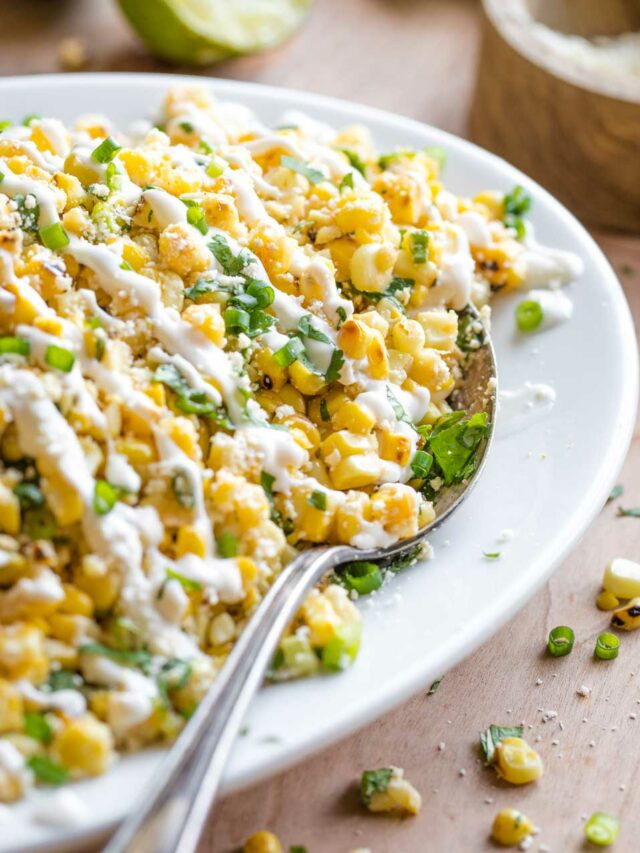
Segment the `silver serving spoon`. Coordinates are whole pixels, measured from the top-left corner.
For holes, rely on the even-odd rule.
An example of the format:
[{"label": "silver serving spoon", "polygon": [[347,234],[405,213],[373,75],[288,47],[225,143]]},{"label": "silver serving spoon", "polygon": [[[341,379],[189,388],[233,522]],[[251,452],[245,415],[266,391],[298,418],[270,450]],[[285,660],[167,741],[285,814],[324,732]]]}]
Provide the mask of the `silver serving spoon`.
[{"label": "silver serving spoon", "polygon": [[[478,449],[478,464],[473,474],[467,481],[442,491],[436,505],[436,518],[415,536],[385,548],[362,550],[349,546],[322,546],[303,551],[283,570],[267,593],[245,628],[219,674],[175,744],[155,773],[151,784],[102,853],[193,853],[197,846],[232,746],[253,697],[262,682],[280,639],[310,589],[332,569],[352,561],[384,562],[408,553],[458,508],[479,477],[494,430]],[[477,349],[471,350],[462,366],[462,376],[450,400],[453,407],[470,413],[487,412],[491,423],[495,422],[496,378],[495,354],[488,337],[483,334]],[[467,313],[473,321],[479,319],[475,309],[468,307]]]}]

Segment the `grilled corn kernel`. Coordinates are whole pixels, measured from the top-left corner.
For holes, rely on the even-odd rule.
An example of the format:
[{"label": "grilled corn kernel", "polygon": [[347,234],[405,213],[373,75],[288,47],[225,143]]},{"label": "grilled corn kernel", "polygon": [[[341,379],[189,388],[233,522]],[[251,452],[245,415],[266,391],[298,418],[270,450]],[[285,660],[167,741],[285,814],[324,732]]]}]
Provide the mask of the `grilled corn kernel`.
[{"label": "grilled corn kernel", "polygon": [[0,482],[0,532],[6,533],[10,535],[16,535],[20,532],[21,520],[20,504],[18,498],[9,487]]},{"label": "grilled corn kernel", "polygon": [[614,611],[611,621],[611,625],[616,628],[622,630],[631,631],[640,628],[640,597],[635,597],[624,606]]},{"label": "grilled corn kernel", "polygon": [[605,611],[613,610],[619,606],[620,602],[618,598],[611,592],[603,589],[597,597],[596,602],[598,609]]},{"label": "grilled corn kernel", "polygon": [[187,307],[182,313],[182,318],[204,334],[208,339],[218,346],[222,346],[225,338],[225,323],[221,313],[220,305],[216,303],[210,303],[201,305],[193,304]]},{"label": "grilled corn kernel", "polygon": [[543,773],[543,764],[540,756],[524,739],[515,737],[501,739],[496,748],[495,762],[500,774],[506,781],[517,785],[530,783],[540,778]]},{"label": "grilled corn kernel", "polygon": [[113,759],[113,740],[110,729],[90,714],[70,721],[55,735],[51,748],[52,755],[64,766],[68,768],[73,777],[92,776],[98,775],[106,771]]},{"label": "grilled corn kernel", "polygon": [[355,455],[373,453],[377,448],[376,438],[372,435],[358,435],[345,430],[341,430],[330,435],[321,443],[321,453],[325,461],[330,467],[340,459]]},{"label": "grilled corn kernel", "polygon": [[369,372],[372,378],[377,379],[384,379],[388,377],[390,368],[388,355],[384,339],[381,333],[376,330],[372,330],[367,344],[366,351],[367,360],[369,365]]},{"label": "grilled corn kernel", "polygon": [[122,453],[134,467],[147,465],[152,463],[157,457],[155,445],[151,440],[131,436],[118,439],[115,443],[118,453]]},{"label": "grilled corn kernel", "polygon": [[342,490],[360,488],[376,483],[380,479],[382,472],[382,462],[378,457],[372,454],[350,456],[340,460],[336,466],[330,470],[330,476],[333,486],[337,489]]},{"label": "grilled corn kernel", "polygon": [[331,420],[333,427],[338,430],[344,429],[353,433],[362,434],[367,434],[371,432],[376,422],[374,416],[368,409],[354,401],[347,400],[339,408]]},{"label": "grilled corn kernel", "polygon": [[456,343],[458,331],[458,317],[455,311],[449,311],[435,309],[427,311],[422,311],[416,315],[416,320],[422,327],[425,337],[425,346],[440,351],[451,351]]},{"label": "grilled corn kernel", "polygon": [[364,244],[358,248],[351,258],[350,265],[351,278],[354,285],[358,290],[366,292],[384,292],[390,284],[397,255],[397,248],[389,243]]},{"label": "grilled corn kernel", "polygon": [[502,846],[514,846],[520,843],[523,839],[532,834],[534,828],[532,823],[527,817],[517,810],[512,808],[506,808],[496,814],[492,826],[491,836],[493,841]]},{"label": "grilled corn kernel", "polygon": [[404,318],[394,324],[392,331],[392,343],[395,348],[401,352],[415,355],[423,349],[425,344],[425,333],[423,328],[420,323],[415,320]]},{"label": "grilled corn kernel", "polygon": [[273,833],[266,831],[259,831],[251,836],[245,843],[243,849],[243,853],[283,853],[283,848],[278,838]]},{"label": "grilled corn kernel", "polygon": [[361,321],[353,319],[349,319],[343,324],[338,334],[338,344],[347,356],[351,358],[362,358],[366,353],[368,344],[371,334],[371,329]]},{"label": "grilled corn kernel", "polygon": [[380,432],[379,441],[379,452],[382,459],[393,462],[403,467],[408,464],[411,456],[412,442],[408,437],[402,434],[392,433],[385,430]]},{"label": "grilled corn kernel", "polygon": [[94,604],[90,596],[73,585],[69,584],[63,584],[64,596],[63,600],[58,606],[59,611],[63,613],[80,615],[89,617],[93,615]]},{"label": "grilled corn kernel", "polygon": [[290,380],[293,386],[301,393],[307,395],[315,395],[320,393],[326,386],[324,379],[322,376],[311,371],[299,361],[295,361],[288,368]]},{"label": "grilled corn kernel", "polygon": [[188,275],[206,270],[211,262],[211,256],[209,251],[197,237],[186,223],[174,223],[167,226],[161,233],[158,243],[158,249],[160,257],[168,267],[172,271],[183,277]]},{"label": "grilled corn kernel", "polygon": [[448,381],[450,377],[450,372],[446,363],[436,350],[425,349],[414,356],[413,362],[409,372],[409,376],[421,385],[428,387],[432,391],[440,390]]},{"label": "grilled corn kernel", "polygon": [[43,682],[48,675],[49,665],[44,648],[44,634],[39,628],[23,623],[16,623],[8,626],[0,626],[0,676],[9,680],[26,679],[36,684]]},{"label": "grilled corn kernel", "polygon": [[41,488],[47,500],[47,504],[53,513],[59,525],[66,526],[81,521],[84,511],[84,505],[81,497],[63,476],[52,472],[53,475],[41,478]]},{"label": "grilled corn kernel", "polygon": [[[266,388],[272,389],[276,391],[280,390],[287,380],[287,376],[286,369],[278,365],[273,356],[273,352],[267,347],[258,351],[254,358],[254,362],[262,377],[261,384]],[[268,382],[264,382],[266,377],[268,377]]]},{"label": "grilled corn kernel", "polygon": [[206,542],[201,532],[191,525],[185,525],[179,529],[176,544],[176,554],[178,558],[190,553],[202,558],[204,558],[206,553]]},{"label": "grilled corn kernel", "polygon": [[191,459],[198,461],[201,459],[202,453],[199,443],[199,437],[198,432],[193,422],[185,417],[166,418],[161,422],[160,427],[183,452]]}]

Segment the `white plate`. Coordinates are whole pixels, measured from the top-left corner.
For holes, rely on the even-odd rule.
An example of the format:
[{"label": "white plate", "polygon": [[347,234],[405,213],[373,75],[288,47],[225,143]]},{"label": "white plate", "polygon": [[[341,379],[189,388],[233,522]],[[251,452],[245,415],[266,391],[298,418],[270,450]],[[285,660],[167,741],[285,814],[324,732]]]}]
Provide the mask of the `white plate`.
[{"label": "white plate", "polygon": [[[447,151],[446,183],[455,192],[471,194],[485,188],[508,190],[520,182],[534,197],[532,217],[540,241],[580,254],[587,270],[581,280],[568,288],[576,308],[571,322],[532,337],[514,334],[513,298],[495,299],[494,335],[503,390],[519,387],[527,380],[551,384],[558,394],[555,406],[543,416],[529,419],[517,432],[501,421],[482,481],[462,508],[432,539],[436,558],[406,571],[362,606],[365,625],[362,651],[355,666],[345,674],[265,688],[254,703],[247,722],[249,733],[238,741],[224,782],[226,792],[258,781],[350,733],[421,689],[479,646],[528,600],[578,539],[605,501],[626,453],[635,416],[638,388],[636,343],[628,307],[612,269],[583,227],[551,196],[507,163],[460,139],[406,118],[320,96],[244,83],[157,75],[114,74],[35,77],[0,81],[0,114],[16,119],[33,112],[71,119],[84,112],[103,112],[123,126],[157,111],[167,86],[193,82],[210,87],[219,97],[247,104],[267,123],[277,124],[286,109],[296,108],[337,127],[359,121],[369,126],[381,151],[400,145],[442,145]],[[90,820],[74,831],[35,826],[30,817],[35,801],[52,795],[39,791],[30,801],[11,807],[10,821],[0,828],[0,850],[25,850],[53,844],[67,849],[120,818],[131,806],[162,754],[157,750],[122,759],[109,775],[73,786],[89,808]],[[513,541],[497,544],[496,536],[507,527],[516,532]],[[484,560],[482,552],[502,551],[499,560]]]}]

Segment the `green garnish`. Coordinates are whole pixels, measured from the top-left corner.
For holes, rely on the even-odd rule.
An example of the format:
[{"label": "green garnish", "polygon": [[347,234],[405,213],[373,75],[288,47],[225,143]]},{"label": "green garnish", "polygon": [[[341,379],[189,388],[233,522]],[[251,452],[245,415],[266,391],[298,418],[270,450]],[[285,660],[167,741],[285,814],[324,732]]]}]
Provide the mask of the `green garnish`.
[{"label": "green garnish", "polygon": [[511,737],[522,738],[524,729],[522,725],[507,727],[491,724],[488,729],[480,733],[480,743],[485,756],[485,761],[487,765],[492,763],[495,756],[495,750],[498,744],[502,739]]},{"label": "green garnish", "polygon": [[412,259],[415,264],[422,264],[426,263],[428,257],[429,235],[427,231],[423,230],[419,230],[411,233],[411,239]]},{"label": "green garnish", "polygon": [[226,330],[230,333],[236,335],[248,332],[251,326],[251,316],[248,311],[235,307],[229,307],[224,310],[223,314]]},{"label": "green garnish", "polygon": [[39,205],[33,195],[29,195],[29,206],[27,203],[27,198],[23,195],[15,195],[14,198],[20,218],[22,230],[32,233],[38,232],[38,227],[40,212]]},{"label": "green garnish", "polygon": [[482,442],[489,434],[491,427],[488,421],[488,415],[482,411],[467,418],[465,412],[455,412],[438,419],[429,436],[428,445],[436,463],[438,471],[447,486],[462,482],[472,475],[478,463],[477,452]]},{"label": "green garnish", "polygon": [[84,644],[79,647],[80,654],[95,655],[105,657],[122,664],[139,668],[145,674],[149,674],[152,657],[150,653],[145,650],[131,650],[115,649],[101,643],[94,642]]},{"label": "green garnish", "polygon": [[190,592],[194,592],[201,591],[202,587],[202,583],[187,577],[180,573],[170,568],[167,568],[167,578],[171,580],[175,580],[179,582],[185,591]]},{"label": "green garnish", "polygon": [[131,271],[134,269],[133,268],[129,262],[123,259],[120,265],[120,268],[126,271]]},{"label": "green garnish", "polygon": [[238,552],[238,540],[236,536],[229,532],[222,532],[217,540],[217,550],[221,557],[226,558],[232,558],[237,556]]},{"label": "green garnish", "polygon": [[368,770],[364,771],[361,778],[360,793],[362,803],[366,806],[370,805],[373,794],[377,792],[384,793],[387,789],[393,775],[393,768],[380,768],[376,770]]},{"label": "green garnish", "polygon": [[27,759],[26,764],[33,772],[37,780],[42,783],[54,786],[62,785],[68,780],[69,774],[68,769],[56,762],[44,756],[38,755],[33,755]]},{"label": "green garnish", "polygon": [[225,274],[231,276],[236,276],[240,275],[251,259],[246,253],[241,252],[236,256],[234,256],[225,237],[219,234],[215,234],[207,245],[210,250],[222,268]]},{"label": "green garnish", "polygon": [[333,344],[330,338],[312,325],[312,315],[305,315],[300,318],[297,329],[300,334],[313,340],[329,344]]},{"label": "green garnish", "polygon": [[273,357],[277,365],[282,368],[288,367],[302,355],[306,352],[303,342],[298,338],[294,338],[289,339],[288,343],[274,353]]},{"label": "green garnish", "polygon": [[572,650],[575,640],[575,634],[572,628],[565,626],[558,626],[550,631],[548,638],[548,650],[551,655],[555,657],[567,656]]},{"label": "green garnish", "polygon": [[349,161],[350,165],[364,176],[366,175],[366,164],[356,152],[352,150],[342,148],[341,151],[346,156]]},{"label": "green garnish", "polygon": [[45,351],[45,362],[51,367],[66,373],[71,371],[75,362],[75,356],[70,350],[56,345],[48,345]]},{"label": "green garnish", "polygon": [[628,508],[618,507],[617,512],[618,517],[629,517],[640,518],[640,507],[634,507]]},{"label": "green garnish", "polygon": [[158,366],[153,375],[153,381],[162,383],[177,395],[176,406],[181,411],[188,414],[195,414],[201,416],[212,417],[220,425],[228,428],[230,424],[224,407],[219,405],[204,392],[191,387],[175,365],[166,361]]},{"label": "green garnish", "polygon": [[201,279],[196,282],[196,284],[184,290],[184,297],[193,301],[197,301],[203,297],[212,293],[220,292],[219,286],[216,282],[209,280]]},{"label": "green garnish", "polygon": [[360,622],[339,627],[335,636],[322,648],[321,659],[323,666],[327,669],[333,671],[341,671],[347,668],[356,658],[360,647],[361,635],[361,627]]},{"label": "green garnish", "polygon": [[27,357],[30,353],[31,349],[31,345],[29,341],[19,337],[9,336],[0,337],[0,356],[5,355],[19,355]]},{"label": "green garnish", "polygon": [[596,812],[589,818],[584,827],[585,837],[592,843],[598,846],[610,846],[615,842],[619,834],[620,828],[620,821],[616,818],[608,814],[601,812]]},{"label": "green garnish", "polygon": [[492,560],[499,559],[501,556],[501,552],[483,552],[483,557],[486,559]]},{"label": "green garnish", "polygon": [[518,185],[509,193],[505,195],[503,200],[504,212],[503,222],[508,227],[515,229],[517,237],[520,241],[526,236],[526,228],[523,217],[528,213],[532,205],[532,199],[528,192],[521,186]]},{"label": "green garnish", "polygon": [[621,496],[624,492],[624,487],[620,484],[616,484],[613,488],[610,494],[607,499],[607,503],[616,499]]},{"label": "green garnish", "polygon": [[9,128],[12,126],[12,122],[9,120],[4,119],[6,120],[0,120],[0,133]]},{"label": "green garnish", "polygon": [[208,226],[204,209],[194,201],[190,199],[182,199],[183,203],[187,206],[187,222],[198,230],[201,234],[206,235],[208,232]]},{"label": "green garnish", "polygon": [[542,323],[544,318],[543,310],[539,302],[529,299],[521,302],[516,306],[515,313],[516,324],[520,332],[529,333],[538,329]]},{"label": "green garnish", "polygon": [[194,128],[192,124],[190,122],[186,121],[183,121],[179,122],[179,127],[186,133],[192,133],[194,132]]},{"label": "green garnish", "polygon": [[441,146],[427,146],[422,150],[437,163],[439,172],[442,172],[445,167],[447,160],[447,153]]},{"label": "green garnish", "polygon": [[338,330],[340,329],[342,325],[347,319],[347,314],[345,308],[339,305],[336,309],[336,313],[339,318],[339,322],[337,326]]},{"label": "green garnish", "polygon": [[417,544],[411,548],[405,553],[399,555],[384,562],[384,568],[395,573],[400,571],[415,563],[419,557],[422,551],[422,544]]},{"label": "green garnish", "polygon": [[326,400],[324,398],[320,400],[319,408],[320,410],[320,416],[322,421],[325,422],[329,421],[331,416],[329,410]]},{"label": "green garnish", "polygon": [[13,486],[13,492],[18,498],[20,503],[21,509],[25,510],[31,508],[38,508],[43,506],[45,501],[44,496],[41,490],[35,483],[23,481]]},{"label": "green garnish", "polygon": [[83,678],[77,673],[70,670],[61,669],[51,672],[45,685],[53,692],[60,690],[75,689],[79,689],[83,683]]},{"label": "green garnish", "polygon": [[325,378],[327,382],[331,382],[335,381],[339,378],[341,370],[345,361],[343,351],[337,348],[335,348],[332,353],[329,365],[325,374]]},{"label": "green garnish", "polygon": [[378,565],[374,563],[361,561],[347,564],[337,572],[338,579],[348,590],[354,590],[360,595],[366,595],[380,588],[383,583],[383,575]]},{"label": "green garnish", "polygon": [[354,188],[353,173],[349,172],[342,178],[339,184],[339,192],[342,193],[346,188],[352,189]]},{"label": "green garnish", "polygon": [[425,479],[431,469],[433,462],[433,457],[427,452],[423,450],[419,450],[415,452],[410,464],[412,471],[415,477],[421,479]]},{"label": "green garnish", "polygon": [[609,632],[603,632],[598,635],[594,651],[595,657],[604,660],[610,660],[614,659],[618,656],[620,643],[619,638],[615,635]]},{"label": "green garnish", "polygon": [[205,172],[210,178],[214,179],[220,176],[225,170],[227,166],[227,163],[214,156],[209,162],[206,167]]},{"label": "green garnish", "polygon": [[34,114],[29,114],[22,120],[22,125],[26,127],[30,127],[33,122],[41,119],[43,117],[39,114],[33,113]]},{"label": "green garnish", "polygon": [[267,497],[271,503],[273,503],[274,497],[273,488],[273,484],[275,480],[274,476],[265,471],[262,471],[260,477],[260,483]]},{"label": "green garnish", "polygon": [[189,662],[178,658],[171,658],[164,663],[161,668],[157,678],[158,691],[163,702],[166,706],[170,706],[169,692],[175,690],[181,690],[186,686],[192,673],[192,667]]},{"label": "green garnish", "polygon": [[93,507],[95,513],[100,516],[108,514],[114,507],[120,495],[120,490],[104,479],[98,479],[95,484],[94,490]]},{"label": "green garnish", "polygon": [[173,475],[171,482],[172,490],[177,502],[184,507],[190,509],[195,505],[195,497],[191,478],[186,471],[180,470]]},{"label": "green garnish", "polygon": [[111,162],[117,153],[121,150],[121,146],[110,137],[106,137],[92,152],[91,157],[97,162],[101,164],[106,164]]},{"label": "green garnish", "polygon": [[326,492],[316,490],[311,492],[307,499],[307,503],[311,506],[321,511],[325,511],[327,507],[327,497]]},{"label": "green garnish", "polygon": [[427,692],[427,697],[435,694],[439,688],[441,684],[443,679],[441,678],[434,681],[429,688]]},{"label": "green garnish", "polygon": [[45,507],[28,509],[24,514],[23,525],[23,531],[33,540],[49,540],[53,539],[57,531],[57,524],[51,512]]},{"label": "green garnish", "polygon": [[391,406],[398,421],[401,421],[413,426],[413,422],[406,411],[389,386],[388,385],[386,391],[387,395],[387,399]]},{"label": "green garnish", "polygon": [[486,331],[484,325],[477,315],[474,309],[468,305],[463,310],[458,312],[458,325],[457,346],[465,353],[473,352],[477,350],[486,343]]},{"label": "green garnish", "polygon": [[24,716],[24,731],[27,736],[42,743],[47,744],[52,740],[53,735],[53,731],[47,720],[42,714],[31,712],[27,712]]},{"label": "green garnish", "polygon": [[281,165],[305,177],[312,184],[317,184],[326,179],[324,175],[321,171],[310,166],[306,163],[290,156],[282,155],[280,159]]},{"label": "green garnish", "polygon": [[258,279],[250,278],[245,279],[245,294],[255,300],[256,307],[262,309],[268,307],[273,303],[275,296],[274,288],[269,284]]},{"label": "green garnish", "polygon": [[48,248],[53,251],[57,251],[66,247],[69,243],[69,238],[61,223],[57,222],[39,229],[39,233],[42,243]]}]

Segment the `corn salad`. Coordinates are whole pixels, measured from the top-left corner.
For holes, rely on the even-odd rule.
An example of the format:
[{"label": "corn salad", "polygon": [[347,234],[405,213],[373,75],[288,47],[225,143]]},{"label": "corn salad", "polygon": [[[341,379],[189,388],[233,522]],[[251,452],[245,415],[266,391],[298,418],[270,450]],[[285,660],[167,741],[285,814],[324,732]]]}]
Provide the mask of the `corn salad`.
[{"label": "corn salad", "polygon": [[[34,782],[49,784],[104,773],[118,752],[176,737],[217,673],[247,620],[284,564],[309,543],[347,543],[360,547],[383,546],[410,537],[434,517],[432,498],[446,478],[465,475],[440,469],[423,447],[432,427],[445,420],[465,351],[484,330],[463,313],[470,300],[482,308],[493,290],[518,287],[535,267],[499,192],[459,199],[442,188],[437,151],[398,150],[379,157],[364,127],[336,132],[301,117],[273,131],[237,105],[218,104],[202,89],[174,90],[166,98],[160,123],[121,133],[102,117],[83,117],[70,127],[55,119],[30,116],[21,124],[0,122],[0,801],[17,801]],[[358,653],[360,617],[344,586],[332,583],[312,591],[285,639],[273,668],[278,678],[346,667]]]}]

